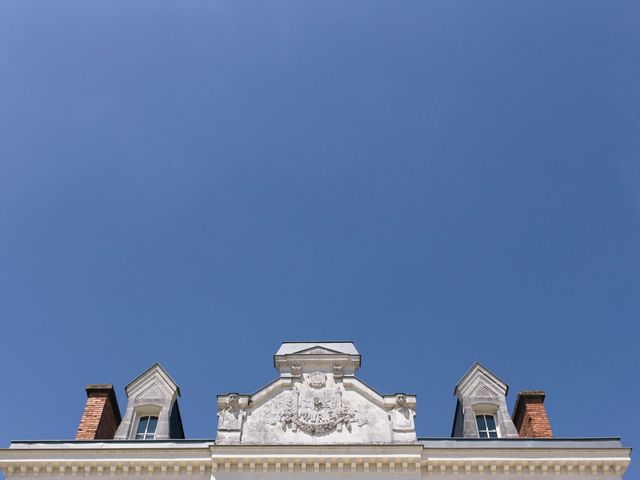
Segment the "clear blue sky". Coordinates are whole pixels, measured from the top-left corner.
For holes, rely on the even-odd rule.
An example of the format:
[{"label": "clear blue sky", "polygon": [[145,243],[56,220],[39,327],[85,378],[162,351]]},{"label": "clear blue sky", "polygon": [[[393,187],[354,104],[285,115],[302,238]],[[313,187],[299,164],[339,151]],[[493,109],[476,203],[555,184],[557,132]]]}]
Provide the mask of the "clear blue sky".
[{"label": "clear blue sky", "polygon": [[275,376],[271,358],[281,340],[353,339],[364,356],[360,377],[383,392],[409,391],[418,395],[418,427],[421,436],[449,436],[454,410],[453,384],[478,359],[511,385],[510,408],[519,389],[545,389],[553,430],[560,437],[621,435],[627,446],[640,446],[637,404],[640,393],[638,340],[640,333],[640,2],[620,0],[386,1],[49,1],[5,0],[0,3],[0,287],[1,348],[0,445],[15,439],[72,439],[83,407],[85,383],[114,383],[124,408],[124,385],[157,360],[182,386],[181,408],[187,436],[212,438],[215,431],[215,394],[228,391],[252,392]]}]

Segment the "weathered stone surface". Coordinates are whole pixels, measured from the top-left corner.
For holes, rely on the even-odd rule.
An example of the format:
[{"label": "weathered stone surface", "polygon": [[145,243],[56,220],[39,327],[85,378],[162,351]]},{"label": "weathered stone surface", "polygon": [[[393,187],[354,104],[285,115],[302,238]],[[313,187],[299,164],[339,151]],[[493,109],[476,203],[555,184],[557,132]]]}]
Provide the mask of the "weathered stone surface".
[{"label": "weathered stone surface", "polygon": [[416,398],[412,395],[381,395],[356,378],[354,372],[360,365],[360,356],[352,343],[344,342],[283,344],[273,358],[281,377],[252,395],[227,394],[218,397],[218,432],[216,442],[222,444],[365,444],[410,443],[417,441],[414,422]]}]

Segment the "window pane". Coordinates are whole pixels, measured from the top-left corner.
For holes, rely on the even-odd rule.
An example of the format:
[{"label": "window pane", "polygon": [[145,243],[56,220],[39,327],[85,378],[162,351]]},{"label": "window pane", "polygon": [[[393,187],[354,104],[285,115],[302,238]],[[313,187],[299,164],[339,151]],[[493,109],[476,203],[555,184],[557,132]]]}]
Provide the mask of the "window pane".
[{"label": "window pane", "polygon": [[493,438],[497,438],[498,436],[496,431],[492,431],[490,432],[489,433],[489,437]]},{"label": "window pane", "polygon": [[479,430],[486,430],[486,426],[485,422],[484,415],[477,415],[476,418],[478,429]]},{"label": "window pane", "polygon": [[135,437],[135,439],[142,439],[144,438],[144,434],[142,433],[137,433]]},{"label": "window pane", "polygon": [[485,429],[484,431],[480,431],[479,433],[479,437],[482,438],[487,438],[488,436],[487,432]]},{"label": "window pane", "polygon": [[147,432],[152,434],[155,432],[157,424],[158,418],[159,417],[147,417],[149,418],[149,422],[147,430]]},{"label": "window pane", "polygon": [[141,417],[138,426],[137,433],[144,433],[146,429],[147,423],[149,419],[149,417]]},{"label": "window pane", "polygon": [[496,428],[495,424],[495,420],[494,416],[488,415],[485,416],[486,420],[487,428],[490,430],[495,430]]}]

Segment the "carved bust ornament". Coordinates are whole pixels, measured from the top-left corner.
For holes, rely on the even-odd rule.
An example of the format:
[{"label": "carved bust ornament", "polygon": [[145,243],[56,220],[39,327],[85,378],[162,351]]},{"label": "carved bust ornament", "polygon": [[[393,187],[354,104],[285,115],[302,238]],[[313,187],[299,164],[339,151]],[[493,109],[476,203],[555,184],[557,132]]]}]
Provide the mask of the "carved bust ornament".
[{"label": "carved bust ornament", "polygon": [[391,421],[393,431],[413,431],[415,428],[414,423],[415,411],[408,407],[405,394],[397,394],[395,401],[395,406],[389,413],[389,418]]},{"label": "carved bust ornament", "polygon": [[218,429],[222,431],[236,431],[241,430],[245,412],[240,409],[239,400],[239,396],[236,394],[230,394],[228,397],[228,406],[222,410],[218,412],[219,422]]},{"label": "carved bust ornament", "polygon": [[309,379],[309,386],[316,389],[320,389],[325,387],[326,385],[326,375],[321,372],[314,372],[310,374]]}]

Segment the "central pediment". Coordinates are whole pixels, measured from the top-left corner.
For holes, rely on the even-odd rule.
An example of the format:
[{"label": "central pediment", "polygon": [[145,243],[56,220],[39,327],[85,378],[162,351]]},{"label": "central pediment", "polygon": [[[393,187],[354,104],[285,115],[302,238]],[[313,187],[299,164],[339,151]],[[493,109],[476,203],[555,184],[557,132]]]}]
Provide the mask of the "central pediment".
[{"label": "central pediment", "polygon": [[302,371],[315,371],[334,372],[338,375],[353,375],[360,366],[362,358],[352,342],[284,342],[274,356],[274,365],[283,377],[290,376],[299,377]]},{"label": "central pediment", "polygon": [[274,363],[280,374],[279,378],[251,395],[229,394],[218,396],[218,430],[216,442],[222,444],[365,444],[411,443],[416,441],[414,421],[416,396],[403,394],[385,395],[380,394],[355,377],[355,371],[360,365],[360,355],[352,342],[289,342],[282,345],[274,357]]},{"label": "central pediment", "polygon": [[349,341],[341,341],[337,342],[284,342],[280,347],[274,356],[292,355],[302,353],[316,349],[324,350],[332,354],[360,355],[355,347],[354,343]]}]

